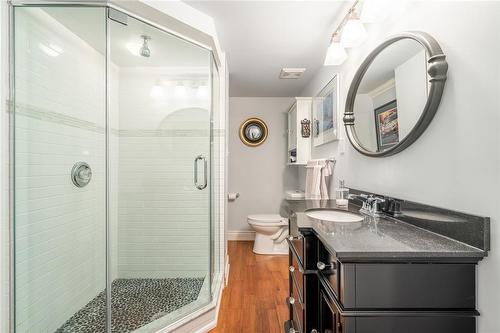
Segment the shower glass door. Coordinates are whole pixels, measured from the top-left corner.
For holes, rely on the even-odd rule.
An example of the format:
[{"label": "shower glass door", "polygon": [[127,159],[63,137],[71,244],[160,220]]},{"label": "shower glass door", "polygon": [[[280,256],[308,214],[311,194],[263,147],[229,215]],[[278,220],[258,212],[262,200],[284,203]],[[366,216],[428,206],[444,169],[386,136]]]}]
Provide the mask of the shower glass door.
[{"label": "shower glass door", "polygon": [[219,271],[218,232],[210,218],[218,219],[221,187],[212,185],[213,169],[218,176],[220,164],[211,162],[214,154],[220,159],[220,147],[214,151],[211,140],[221,141],[212,135],[212,110],[218,99],[217,70],[210,51],[116,10],[101,6],[54,5],[48,6],[25,5],[13,8],[13,79],[12,147],[14,198],[13,224],[14,238],[13,325],[15,333],[97,333],[154,332],[176,322],[211,302],[212,273]]},{"label": "shower glass door", "polygon": [[[106,236],[105,173],[106,147],[105,133],[106,123],[106,9],[95,7],[13,7],[14,55],[12,73],[14,77],[12,122],[13,138],[14,210],[13,214],[14,248],[14,298],[15,318],[13,326],[17,333],[87,332],[106,332]],[[93,314],[85,321],[80,321],[81,311],[92,303]]]},{"label": "shower glass door", "polygon": [[109,125],[109,163],[110,247],[111,332],[143,331],[152,332],[171,323],[210,302],[210,181],[211,52],[123,13],[109,8],[108,28],[110,51],[108,67]]}]

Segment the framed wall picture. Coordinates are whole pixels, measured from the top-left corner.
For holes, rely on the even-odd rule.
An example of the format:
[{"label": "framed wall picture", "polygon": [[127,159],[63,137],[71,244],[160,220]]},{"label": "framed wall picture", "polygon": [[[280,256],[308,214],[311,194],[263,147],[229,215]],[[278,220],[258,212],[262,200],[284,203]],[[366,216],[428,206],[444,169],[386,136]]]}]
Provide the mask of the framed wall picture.
[{"label": "framed wall picture", "polygon": [[338,139],[338,112],[339,106],[338,81],[338,77],[336,74],[328,83],[313,99],[313,145],[318,146]]},{"label": "framed wall picture", "polygon": [[378,151],[382,151],[391,147],[398,143],[399,143],[399,126],[398,117],[397,102],[398,101],[394,100],[375,109],[375,122],[377,142]]}]

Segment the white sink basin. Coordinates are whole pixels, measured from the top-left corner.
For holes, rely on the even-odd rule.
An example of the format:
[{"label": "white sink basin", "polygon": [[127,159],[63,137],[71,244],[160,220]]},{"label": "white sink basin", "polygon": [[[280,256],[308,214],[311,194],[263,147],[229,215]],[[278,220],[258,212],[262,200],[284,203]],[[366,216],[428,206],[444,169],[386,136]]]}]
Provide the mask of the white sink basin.
[{"label": "white sink basin", "polygon": [[363,221],[364,217],[360,215],[353,213],[344,211],[334,210],[322,209],[320,210],[316,210],[306,211],[306,215],[312,218],[320,220],[333,222],[344,223],[360,222]]}]

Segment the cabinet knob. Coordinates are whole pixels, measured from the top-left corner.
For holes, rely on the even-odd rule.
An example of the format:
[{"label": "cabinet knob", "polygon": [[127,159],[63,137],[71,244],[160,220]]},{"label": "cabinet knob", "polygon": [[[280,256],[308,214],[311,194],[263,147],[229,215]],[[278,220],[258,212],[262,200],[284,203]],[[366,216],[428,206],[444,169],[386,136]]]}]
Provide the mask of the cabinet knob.
[{"label": "cabinet knob", "polygon": [[303,236],[299,234],[300,235],[294,236],[292,235],[288,236],[288,238],[290,241],[302,239],[303,237]]},{"label": "cabinet knob", "polygon": [[318,264],[316,265],[319,270],[324,270],[326,269],[331,270],[335,270],[335,263],[326,264],[320,261],[316,263]]},{"label": "cabinet knob", "polygon": [[295,302],[295,301],[294,297],[289,297],[288,300],[289,304],[294,304]]},{"label": "cabinet knob", "polygon": [[294,272],[295,268],[294,266],[289,266],[289,270],[290,272]]}]

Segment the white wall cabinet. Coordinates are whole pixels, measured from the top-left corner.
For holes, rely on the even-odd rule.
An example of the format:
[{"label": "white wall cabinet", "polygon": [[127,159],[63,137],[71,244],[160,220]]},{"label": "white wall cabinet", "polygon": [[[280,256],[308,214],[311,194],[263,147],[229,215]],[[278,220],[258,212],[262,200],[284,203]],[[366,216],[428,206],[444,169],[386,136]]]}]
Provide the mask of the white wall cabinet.
[{"label": "white wall cabinet", "polygon": [[[288,111],[288,138],[287,161],[287,165],[305,165],[311,156],[311,141],[312,129],[310,135],[306,138],[302,137],[301,130],[301,121],[305,119],[311,121],[312,98],[308,97],[296,97],[294,103]],[[311,130],[312,128],[312,121],[310,124]]]}]

